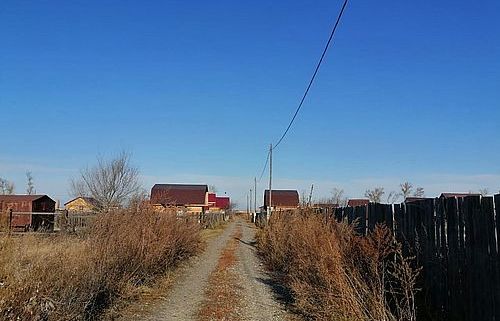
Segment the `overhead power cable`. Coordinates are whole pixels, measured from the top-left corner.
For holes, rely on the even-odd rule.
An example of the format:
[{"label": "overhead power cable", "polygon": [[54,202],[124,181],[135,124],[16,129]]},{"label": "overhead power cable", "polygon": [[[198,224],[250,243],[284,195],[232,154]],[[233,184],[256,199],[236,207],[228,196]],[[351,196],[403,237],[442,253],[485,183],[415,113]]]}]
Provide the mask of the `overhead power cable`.
[{"label": "overhead power cable", "polygon": [[269,161],[270,152],[269,150],[267,156],[266,161],[259,177],[258,182],[260,183],[261,180],[267,168],[267,165]]},{"label": "overhead power cable", "polygon": [[273,150],[276,149],[285,137],[290,129],[304,102],[313,83],[321,65],[324,58],[327,52],[336,30],[339,23],[343,14],[345,8],[347,4],[348,0],[345,0],[330,34],[330,36],[321,55],[314,72],[305,91],[299,104],[291,120],[286,129],[278,141],[273,147]]}]

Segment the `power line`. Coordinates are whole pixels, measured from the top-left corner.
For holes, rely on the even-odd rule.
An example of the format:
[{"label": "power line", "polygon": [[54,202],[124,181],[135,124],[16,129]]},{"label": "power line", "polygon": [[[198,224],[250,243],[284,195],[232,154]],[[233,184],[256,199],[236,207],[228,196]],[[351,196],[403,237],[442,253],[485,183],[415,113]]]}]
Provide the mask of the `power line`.
[{"label": "power line", "polygon": [[269,162],[270,151],[269,150],[267,156],[266,161],[262,170],[259,178],[258,180],[259,184],[266,170],[268,162]]},{"label": "power line", "polygon": [[292,125],[302,106],[304,101],[307,96],[310,89],[313,83],[325,56],[336,30],[348,1],[349,0],[345,0],[334,25],[329,38],[326,44],[318,63],[308,85],[298,106],[288,126],[278,141],[273,147],[273,149],[276,149],[282,141],[288,132]]}]

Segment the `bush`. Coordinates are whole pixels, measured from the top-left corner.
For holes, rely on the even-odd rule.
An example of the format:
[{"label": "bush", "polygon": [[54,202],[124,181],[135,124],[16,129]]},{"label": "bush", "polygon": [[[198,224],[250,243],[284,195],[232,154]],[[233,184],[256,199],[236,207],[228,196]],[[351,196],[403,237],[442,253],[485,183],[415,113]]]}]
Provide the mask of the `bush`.
[{"label": "bush", "polygon": [[168,213],[157,213],[148,208],[103,213],[94,223],[85,235],[76,236],[66,235],[48,236],[26,235],[15,238],[6,237],[0,240],[0,318],[16,320],[86,320],[99,319],[99,315],[135,287],[152,282],[157,277],[171,269],[180,261],[196,253],[200,246],[199,229],[197,223],[180,220]]},{"label": "bush", "polygon": [[266,227],[258,233],[258,249],[265,262],[291,291],[294,308],[309,320],[414,320],[415,312],[413,303],[414,285],[417,272],[411,268],[410,261],[402,257],[400,245],[395,242],[390,231],[380,225],[367,237],[357,236],[352,226],[325,219],[319,215],[303,213],[296,214],[274,214]]}]

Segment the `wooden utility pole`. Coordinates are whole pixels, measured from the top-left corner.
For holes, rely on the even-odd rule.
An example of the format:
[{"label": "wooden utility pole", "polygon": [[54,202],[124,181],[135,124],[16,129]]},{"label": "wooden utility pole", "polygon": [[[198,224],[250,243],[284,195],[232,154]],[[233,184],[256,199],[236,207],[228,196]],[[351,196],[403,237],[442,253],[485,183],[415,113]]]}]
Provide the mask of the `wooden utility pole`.
[{"label": "wooden utility pole", "polygon": [[272,211],[272,153],[273,147],[272,149],[272,144],[270,144],[270,148],[269,155],[270,158],[269,161],[269,201],[268,208],[269,206],[268,212],[269,216],[271,215]]},{"label": "wooden utility pole", "polygon": [[255,176],[254,179],[254,210],[256,214],[257,212],[257,208],[256,204],[257,196],[257,181]]},{"label": "wooden utility pole", "polygon": [[249,196],[247,193],[246,197],[247,205],[247,214],[249,214]]}]

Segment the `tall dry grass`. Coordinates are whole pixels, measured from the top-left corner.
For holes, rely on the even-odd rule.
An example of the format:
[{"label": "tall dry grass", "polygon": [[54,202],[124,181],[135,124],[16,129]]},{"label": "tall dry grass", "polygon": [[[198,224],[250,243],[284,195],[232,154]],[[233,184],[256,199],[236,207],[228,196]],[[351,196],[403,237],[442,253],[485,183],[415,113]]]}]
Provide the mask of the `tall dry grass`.
[{"label": "tall dry grass", "polygon": [[99,319],[104,311],[139,286],[148,283],[172,268],[180,261],[194,254],[200,247],[199,229],[196,222],[181,220],[167,213],[157,213],[147,208],[104,213],[84,235],[76,236],[72,235],[42,236],[28,235],[0,239],[0,319],[11,320],[92,320]]},{"label": "tall dry grass", "polygon": [[389,230],[379,226],[369,237],[361,237],[356,235],[352,226],[337,223],[314,214],[302,213],[298,214],[274,214],[269,223],[258,235],[258,249],[267,264],[290,290],[294,301],[293,304],[297,311],[309,320],[415,320],[415,311],[414,300],[416,271],[411,267],[410,260],[403,258],[399,244],[395,242]]}]

